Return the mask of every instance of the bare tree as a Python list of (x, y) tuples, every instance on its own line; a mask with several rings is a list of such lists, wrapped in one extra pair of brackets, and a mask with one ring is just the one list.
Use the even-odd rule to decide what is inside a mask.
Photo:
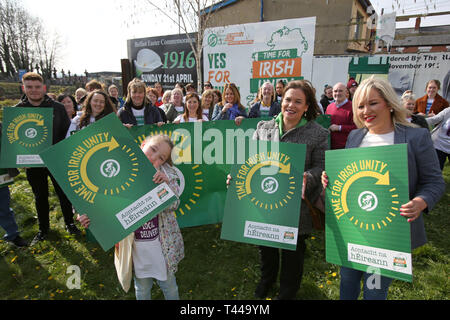
[[(197, 87), (202, 89), (203, 77), (201, 70), (201, 63), (203, 48), (203, 41), (204, 35), (209, 19), (214, 12), (213, 5), (220, 1), (216, 0), (178, 0), (166, 1), (161, 5), (158, 1), (152, 0), (144, 0), (151, 8), (155, 9), (179, 28), (179, 30), (185, 33), (188, 39), (196, 60)], [(198, 34), (194, 40), (191, 35), (194, 31)]]
[(56, 65), (58, 56), (58, 52), (60, 52), (61, 45), (58, 33), (50, 34), (45, 30), (43, 30), (42, 24), (38, 24), (38, 31), (35, 35), (35, 41), (36, 53), (38, 61), (37, 62), (39, 67), (41, 71), (42, 76), (46, 79), (52, 79), (52, 72)]
[(19, 0), (0, 0), (0, 71), (3, 76), (14, 79), (21, 68), (29, 71), (33, 70), (34, 66), (38, 65), (43, 73), (44, 78), (50, 79), (51, 73), (47, 70), (52, 70), (57, 60), (58, 49), (59, 45), (59, 39), (57, 35), (52, 36), (44, 29), (42, 21), (28, 13)]

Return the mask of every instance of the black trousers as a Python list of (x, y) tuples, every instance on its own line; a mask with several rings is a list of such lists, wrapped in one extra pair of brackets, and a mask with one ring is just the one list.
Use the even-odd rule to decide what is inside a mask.
[(276, 281), (279, 269), (280, 259), (280, 249), (281, 251), (281, 260), (280, 287), (279, 298), (285, 300), (295, 299), (296, 294), (300, 286), (302, 278), (303, 272), (304, 257), (306, 246), (305, 240), (310, 236), (308, 235), (299, 235), (297, 241), (297, 247), (295, 251), (261, 246), (259, 247), (261, 263), (261, 282), (267, 285), (273, 284)]
[(437, 154), (440, 165), (441, 172), (443, 169), (446, 161), (448, 158), (450, 162), (450, 154), (449, 154), (437, 149), (435, 149)]
[(40, 231), (47, 233), (49, 230), (49, 205), (48, 176), (51, 180), (60, 203), (64, 219), (66, 225), (74, 223), (72, 207), (71, 203), (47, 168), (28, 168), (26, 171), (27, 179), (32, 189), (35, 199), (35, 203), (38, 219)]

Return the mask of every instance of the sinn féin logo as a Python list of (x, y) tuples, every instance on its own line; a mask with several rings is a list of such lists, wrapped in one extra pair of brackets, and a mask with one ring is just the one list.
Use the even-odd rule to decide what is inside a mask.
[(100, 169), (101, 174), (105, 177), (110, 178), (114, 177), (118, 175), (120, 171), (120, 165), (118, 161), (111, 159), (107, 159), (109, 160), (106, 160), (101, 164)]
[(278, 189), (278, 182), (275, 178), (271, 177), (264, 178), (261, 184), (261, 189), (266, 193), (271, 194), (275, 193)]
[[(90, 203), (94, 203), (97, 194), (100, 193), (106, 196), (112, 196), (122, 193), (131, 187), (137, 177), (139, 170), (139, 164), (138, 159), (132, 148), (126, 145), (120, 145), (114, 137), (108, 132), (102, 132), (88, 137), (81, 141), (79, 145), (75, 147), (67, 164), (67, 169), (68, 181), (74, 193), (84, 200)], [(120, 159), (120, 163), (116, 159)]]
[(40, 114), (36, 113), (26, 113), (18, 116), (11, 121), (6, 129), (8, 141), (11, 145), (16, 142), (22, 146), (28, 148), (32, 148), (36, 147), (40, 145), (46, 141), (49, 135), (48, 129), (45, 125), (44, 120), (44, 116)]
[(25, 130), (25, 136), (28, 138), (32, 139), (36, 137), (37, 135), (37, 130), (33, 128), (29, 128)]
[[(331, 195), (330, 202), (332, 209), (337, 221), (341, 221), (341, 218), (345, 216), (351, 224), (362, 230), (369, 231), (373, 231), (380, 230), (389, 226), (396, 218), (400, 217), (399, 210), (400, 208), (399, 195), (396, 187), (392, 185), (390, 178), (390, 173), (388, 164), (378, 160), (358, 160), (350, 163), (337, 172), (331, 186)], [(384, 200), (379, 202), (379, 198)]]
[(244, 164), (240, 166), (236, 175), (235, 189), (238, 199), (241, 200), (247, 197), (256, 207), (270, 211), (286, 206), (293, 197), (296, 190), (296, 180), (291, 168), (290, 157), (280, 152), (263, 152), (250, 156)]
[(369, 191), (364, 191), (359, 195), (358, 199), (358, 203), (361, 209), (362, 209), (368, 212), (372, 211), (376, 208), (378, 204), (378, 200), (376, 196), (373, 192)]

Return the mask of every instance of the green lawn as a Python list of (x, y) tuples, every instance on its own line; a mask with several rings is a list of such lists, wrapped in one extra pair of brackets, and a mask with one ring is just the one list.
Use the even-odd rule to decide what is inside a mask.
[[(86, 241), (84, 236), (76, 238), (67, 234), (64, 229), (64, 223), (57, 199), (51, 187), (51, 228), (50, 239), (33, 247), (20, 249), (0, 240), (0, 299), (60, 299), (64, 300), (117, 299), (135, 299), (133, 287), (127, 294), (122, 290), (116, 276), (113, 260), (113, 251), (104, 252), (97, 244)], [(259, 278), (259, 256), (257, 247), (228, 241), (220, 240), (221, 225), (209, 225), (200, 227), (182, 229), (185, 243), (185, 259), (180, 263), (177, 278), (181, 299), (228, 299), (232, 300), (253, 299), (253, 293)], [(388, 299), (412, 300), (417, 299), (450, 299), (450, 263), (449, 254), (450, 242), (449, 187), (437, 207), (425, 218), (429, 243), (413, 252), (414, 283), (394, 281), (390, 288)], [(315, 232), (307, 242), (304, 277), (297, 299), (339, 299), (339, 267), (325, 262), (324, 236), (323, 232)], [(32, 192), (22, 172), (11, 187), (12, 197), (12, 205), (23, 236), (29, 240), (38, 232)], [(73, 265), (79, 267), (81, 278), (80, 289), (69, 289), (66, 283), (71, 280), (72, 273), (68, 268)], [(156, 284), (153, 290), (153, 299), (163, 299), (162, 293)], [(444, 173), (447, 186), (450, 181), (450, 166), (446, 165)], [(279, 287), (275, 287), (270, 293), (269, 298), (274, 298)], [(0, 229), (0, 235), (5, 234)]]

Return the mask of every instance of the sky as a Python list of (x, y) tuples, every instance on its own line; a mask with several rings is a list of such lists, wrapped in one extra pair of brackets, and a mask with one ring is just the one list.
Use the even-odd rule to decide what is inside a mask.
[[(57, 31), (62, 45), (61, 58), (57, 64), (58, 70), (64, 69), (67, 74), (68, 69), (73, 74), (82, 74), (86, 70), (90, 72), (112, 71), (121, 72), (120, 59), (127, 58), (127, 40), (132, 39), (160, 36), (178, 33), (178, 27), (161, 13), (149, 5), (147, 0), (26, 0), (22, 0), (23, 5), (29, 13), (42, 19), (44, 25), (50, 33)], [(385, 14), (397, 11), (397, 16), (423, 13), (427, 12), (426, 6), (428, 6), (428, 12), (450, 11), (450, 0), (370, 0), (378, 14), (383, 7)], [(449, 24), (449, 15), (438, 17), (427, 17), (422, 20), (421, 26)], [(397, 23), (397, 28), (414, 27), (414, 18), (407, 22)], [(154, 0), (162, 6), (163, 0)]]

